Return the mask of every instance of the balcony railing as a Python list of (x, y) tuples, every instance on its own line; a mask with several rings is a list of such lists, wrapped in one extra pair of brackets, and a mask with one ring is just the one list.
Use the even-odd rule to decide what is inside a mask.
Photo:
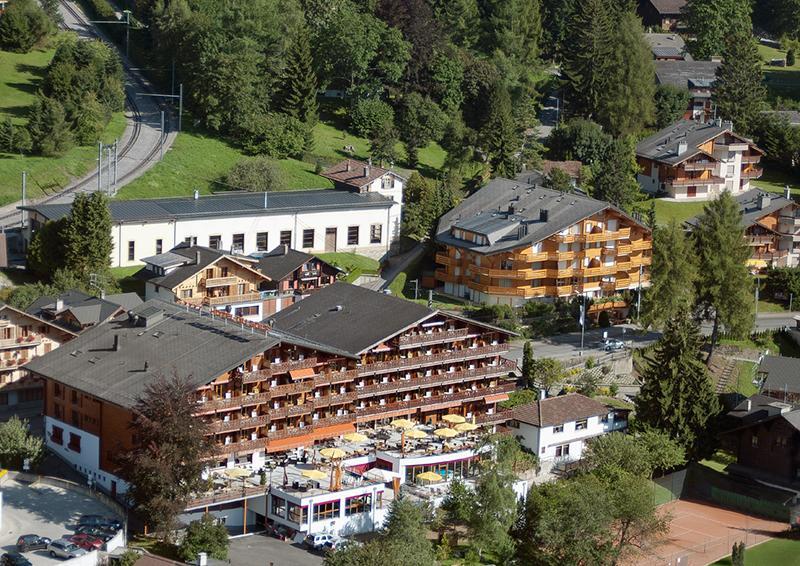
[(772, 260), (787, 257), (788, 253), (788, 250), (775, 250), (775, 251), (755, 253), (751, 254), (751, 259), (766, 260)]
[(652, 241), (650, 240), (638, 239), (640, 240), (635, 240), (631, 242), (632, 251), (638, 251), (647, 250), (652, 248)]
[(747, 240), (749, 245), (757, 245), (770, 244), (774, 242), (779, 239), (774, 236), (763, 235), (761, 236), (747, 236)]
[(669, 177), (665, 179), (666, 183), (676, 187), (679, 186), (702, 186), (714, 184), (723, 184), (726, 180), (717, 176), (708, 176), (704, 178), (698, 177), (695, 178), (691, 177), (680, 177), (682, 178)]
[(441, 269), (437, 269), (435, 272), (436, 279), (443, 282), (456, 283), (458, 282), (459, 276), (447, 273), (447, 272)]
[(498, 365), (458, 371), (450, 373), (443, 373), (424, 377), (367, 385), (363, 387), (357, 387), (356, 391), (359, 398), (366, 398), (378, 394), (393, 393), (433, 386), (454, 384), (481, 377), (506, 375), (516, 369), (516, 363), (509, 360), (503, 360)]
[(448, 352), (429, 355), (422, 355), (409, 358), (399, 358), (395, 360), (369, 363), (357, 368), (360, 376), (370, 375), (372, 374), (401, 369), (412, 369), (412, 368), (438, 364), (444, 361), (470, 359), (495, 354), (506, 353), (509, 349), (509, 344), (498, 344), (473, 348), (465, 348)]
[(469, 330), (465, 328), (463, 329), (448, 330), (437, 332), (433, 332), (425, 334), (407, 335), (399, 337), (398, 341), (400, 348), (411, 347), (426, 344), (443, 342), (451, 340), (455, 340), (468, 336)]
[(267, 369), (255, 370), (256, 371), (245, 372), (242, 376), (243, 383), (251, 383), (261, 381), (272, 377), (272, 370), (268, 368)]
[(746, 164), (755, 164), (760, 163), (761, 157), (760, 155), (742, 155), (741, 158), (741, 163)]
[(257, 301), (261, 299), (261, 292), (252, 292), (241, 294), (212, 297), (206, 297), (202, 300), (205, 305), (223, 305)]
[(357, 397), (357, 393), (354, 391), (341, 394), (323, 395), (310, 399), (314, 409), (336, 405), (351, 403), (355, 401)]
[(265, 438), (259, 438), (254, 440), (247, 440), (236, 442), (232, 442), (228, 444), (218, 444), (213, 448), (216, 455), (224, 455), (257, 450), (265, 447)]
[(299, 382), (280, 385), (268, 388), (272, 398), (282, 397), (288, 395), (305, 393), (310, 392), (315, 384), (309, 381), (299, 381)]
[(740, 178), (745, 179), (756, 179), (761, 177), (763, 173), (763, 169), (759, 168), (755, 168), (747, 171), (743, 170), (740, 174)]
[(204, 402), (198, 401), (195, 406), (195, 414), (202, 414), (223, 410), (259, 404), (269, 401), (271, 396), (269, 392), (264, 393), (252, 394), (233, 396), (229, 398), (222, 398), (209, 400)]
[(484, 414), (476, 416), (476, 424), (492, 424), (497, 423), (504, 422), (512, 418), (513, 412), (511, 409), (500, 409), (491, 414)]
[(374, 405), (360, 409), (356, 409), (355, 414), (358, 419), (398, 411), (409, 410), (432, 405), (468, 399), (476, 399), (490, 395), (510, 392), (516, 390), (516, 383), (505, 383), (492, 387), (485, 387), (438, 395), (433, 395), (410, 400), (380, 405)]
[(630, 254), (632, 250), (632, 245), (630, 244), (621, 244), (617, 246), (617, 255), (619, 256), (623, 256), (630, 255)]
[(238, 280), (238, 278), (234, 276), (226, 276), (228, 277), (223, 277), (205, 278), (203, 282), (206, 288), (228, 286), (236, 284)]
[(275, 374), (287, 372), (292, 370), (312, 368), (317, 365), (317, 357), (311, 357), (309, 358), (305, 358), (301, 360), (292, 360), (283, 362), (271, 363), (269, 367), (272, 371)]
[(336, 370), (328, 371), (322, 374), (316, 375), (313, 381), (314, 387), (350, 382), (354, 380), (358, 375), (358, 370), (356, 369), (342, 371)]
[(324, 418), (313, 422), (312, 424), (301, 427), (289, 427), (279, 430), (273, 431), (269, 431), (267, 437), (268, 441), (280, 440), (293, 437), (309, 434), (321, 428), (342, 424), (355, 423), (355, 415), (351, 414)]
[(438, 252), (435, 256), (435, 260), (437, 264), (448, 265), (454, 265), (459, 262), (453, 258), (445, 253)]
[(268, 424), (271, 419), (266, 415), (263, 415), (255, 417), (247, 417), (225, 421), (216, 421), (210, 424), (208, 428), (209, 431), (217, 434), (264, 426)]

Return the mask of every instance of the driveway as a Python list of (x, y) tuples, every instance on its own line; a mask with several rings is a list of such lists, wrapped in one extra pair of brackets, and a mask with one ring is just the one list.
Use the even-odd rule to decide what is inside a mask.
[(233, 539), (230, 544), (229, 551), (230, 563), (235, 566), (321, 566), (323, 562), (323, 556), (309, 552), (303, 548), (265, 535), (253, 535)]
[[(0, 546), (3, 553), (16, 549), (16, 541), (21, 534), (36, 534), (54, 539), (72, 535), (75, 524), (81, 514), (98, 514), (106, 516), (115, 516), (111, 510), (98, 501), (79, 493), (59, 488), (39, 484), (33, 485), (9, 479), (2, 484), (2, 527), (0, 531)], [(24, 553), (34, 566), (58, 564), (63, 562), (59, 559), (52, 559), (42, 550)]]

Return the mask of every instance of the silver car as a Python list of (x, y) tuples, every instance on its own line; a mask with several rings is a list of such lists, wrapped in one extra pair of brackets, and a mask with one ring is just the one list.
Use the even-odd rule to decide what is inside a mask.
[(53, 558), (57, 557), (66, 559), (73, 558), (87, 554), (86, 550), (81, 548), (75, 544), (63, 538), (54, 540), (49, 543), (46, 550)]

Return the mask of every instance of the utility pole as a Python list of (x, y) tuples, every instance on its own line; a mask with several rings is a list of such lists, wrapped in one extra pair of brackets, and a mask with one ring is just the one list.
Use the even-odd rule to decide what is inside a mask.
[(165, 126), (165, 114), (164, 110), (161, 110), (161, 124), (160, 147), (160, 161), (163, 161), (163, 147), (165, 134), (164, 130)]
[(98, 152), (97, 183), (97, 190), (99, 193), (102, 189), (101, 177), (102, 167), (102, 162), (103, 146), (102, 142), (98, 142)]
[(106, 158), (107, 166), (106, 164), (107, 172), (106, 183), (107, 189), (107, 193), (110, 197), (112, 189), (111, 180), (112, 182), (112, 150), (111, 146), (106, 146)]
[(638, 294), (637, 301), (637, 321), (640, 320), (641, 300), (642, 282), (643, 270), (643, 266), (640, 265), (639, 268)]
[(580, 355), (582, 356), (584, 352), (585, 321), (586, 301), (586, 296), (584, 293), (582, 296), (582, 303), (580, 309), (580, 316), (581, 334), (581, 338)]
[(791, 292), (790, 294), (789, 311), (792, 312), (792, 309), (793, 295)]
[[(22, 207), (24, 207), (26, 203), (26, 195), (27, 175), (26, 171), (22, 171)], [(21, 209), (21, 227), (25, 227), (25, 211)]]
[(118, 141), (116, 138), (113, 146), (114, 152), (114, 156), (113, 179), (113, 183), (114, 191), (116, 194), (117, 184), (117, 176), (118, 154)]
[(759, 282), (757, 276), (754, 279), (755, 283), (754, 288), (755, 286), (755, 307), (754, 330), (757, 331), (758, 329), (757, 323), (758, 317), (758, 313), (759, 291)]
[(167, 98), (177, 98), (179, 103), (178, 126), (178, 131), (182, 131), (182, 122), (183, 100), (183, 85), (181, 82), (179, 85), (179, 95), (167, 94), (137, 93), (136, 92), (137, 96), (145, 96)]
[(129, 58), (129, 48), (130, 26), (130, 20), (131, 10), (124, 10), (123, 12), (126, 16), (126, 22), (125, 20), (126, 28), (126, 58)]

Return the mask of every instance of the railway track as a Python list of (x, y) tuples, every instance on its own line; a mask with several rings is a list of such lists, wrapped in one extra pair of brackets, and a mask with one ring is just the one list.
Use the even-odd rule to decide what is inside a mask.
[[(118, 163), (127, 157), (139, 141), (142, 130), (143, 116), (133, 96), (126, 92), (126, 106), (132, 117), (132, 129), (131, 136), (118, 151), (117, 156)], [(42, 198), (35, 199), (36, 204), (46, 204), (78, 192), (94, 192), (97, 182), (98, 171), (96, 168), (91, 174), (80, 181), (72, 184), (63, 189)], [(116, 47), (94, 29), (90, 23), (68, 1), (60, 0), (62, 6), (78, 24), (84, 27), (87, 33), (96, 38), (107, 43), (116, 50)], [(117, 185), (124, 184), (156, 157), (160, 149), (160, 144), (155, 144), (139, 162), (134, 167), (117, 178)], [(130, 82), (145, 90), (150, 90), (149, 86), (142, 81), (136, 74), (127, 68), (127, 62), (123, 61), (123, 67)], [(17, 223), (20, 217), (18, 212), (14, 212), (0, 216), (0, 226), (10, 226)], [(62, 25), (65, 30), (80, 31), (70, 27), (65, 21)]]

